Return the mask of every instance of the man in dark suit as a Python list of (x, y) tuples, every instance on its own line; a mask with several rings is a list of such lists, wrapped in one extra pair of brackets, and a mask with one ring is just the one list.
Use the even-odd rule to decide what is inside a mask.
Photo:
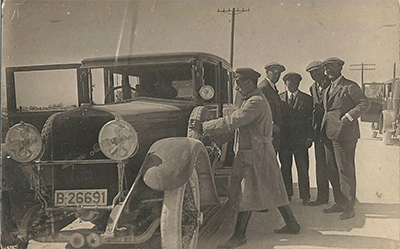
[(280, 95), (284, 115), (283, 118), (283, 123), (281, 131), (281, 147), (279, 153), (279, 157), (281, 164), (281, 169), (287, 192), (289, 197), (293, 196), (292, 167), (292, 160), (294, 155), (298, 176), (300, 197), (303, 201), (303, 205), (309, 205), (310, 201), (309, 167), (309, 157), (308, 150), (312, 144), (312, 128), (311, 124), (312, 120), (312, 110), (313, 108), (311, 95), (301, 92), (298, 88), (302, 78), (300, 74), (291, 72), (286, 74), (283, 79), (288, 90)]
[(268, 63), (264, 67), (266, 71), (266, 78), (258, 84), (258, 88), (260, 88), (264, 94), (270, 106), (272, 112), (273, 120), (273, 144), (276, 152), (279, 151), (280, 137), (280, 132), (283, 122), (282, 116), (281, 103), (276, 84), (279, 80), (282, 72), (286, 70), (284, 66), (280, 64), (275, 62)]
[(355, 216), (354, 209), (356, 194), (355, 154), (357, 141), (360, 137), (360, 133), (359, 124), (357, 119), (369, 109), (370, 103), (356, 82), (349, 80), (342, 76), (341, 72), (343, 68), (344, 61), (336, 57), (332, 57), (325, 60), (323, 64), (326, 73), (332, 83), (325, 92), (324, 97), (324, 105), (325, 113), (322, 121), (321, 128), (327, 138), (325, 142), (325, 150), (328, 168), (329, 168), (329, 177), (332, 183), (339, 180), (342, 197), (330, 208), (323, 211), (327, 213), (342, 212), (339, 219), (349, 219)]
[[(314, 81), (310, 88), (310, 92), (313, 100), (313, 116), (312, 121), (313, 133), (314, 131), (313, 137), (315, 153), (316, 169), (317, 191), (317, 196), (316, 201), (310, 202), (310, 206), (316, 206), (328, 203), (329, 197), (329, 182), (328, 178), (324, 146), (322, 139), (321, 128), (321, 124), (324, 113), (323, 102), (323, 96), (324, 92), (330, 84), (329, 78), (325, 75), (323, 66), (321, 61), (312, 61), (306, 68), (306, 70)], [(339, 189), (335, 189), (334, 193), (336, 197), (335, 191)]]

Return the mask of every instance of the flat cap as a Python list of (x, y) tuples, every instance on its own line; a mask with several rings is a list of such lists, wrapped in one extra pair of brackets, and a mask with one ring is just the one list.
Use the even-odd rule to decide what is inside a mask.
[(272, 62), (270, 63), (269, 63), (264, 66), (265, 70), (273, 68), (277, 68), (282, 72), (286, 70), (286, 68), (281, 64), (276, 62)]
[(302, 76), (298, 73), (294, 72), (290, 72), (286, 74), (285, 74), (283, 78), (284, 82), (285, 81), (291, 78), (298, 79), (296, 80), (300, 81), (302, 80)]
[(308, 72), (310, 72), (317, 69), (322, 69), (323, 67), (323, 65), (321, 61), (314, 61), (312, 62), (307, 66), (305, 70)]
[(328, 64), (336, 63), (342, 66), (343, 66), (345, 62), (339, 58), (335, 57), (330, 57), (326, 59), (323, 62), (323, 66), (327, 65)]
[(249, 79), (257, 80), (261, 75), (261, 74), (251, 68), (237, 68), (235, 72), (237, 78), (240, 77), (244, 78)]

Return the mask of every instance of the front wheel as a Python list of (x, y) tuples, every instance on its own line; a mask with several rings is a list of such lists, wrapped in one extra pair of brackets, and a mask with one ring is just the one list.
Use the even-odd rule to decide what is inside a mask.
[(199, 231), (200, 219), (200, 200), (199, 185), (196, 170), (194, 169), (192, 174), (187, 183), (177, 189), (165, 191), (161, 217), (161, 241), (162, 249), (196, 249)]

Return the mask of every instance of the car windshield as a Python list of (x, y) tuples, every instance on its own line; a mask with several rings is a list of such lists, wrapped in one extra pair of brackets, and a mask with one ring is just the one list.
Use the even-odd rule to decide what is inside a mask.
[(385, 85), (383, 84), (378, 84), (374, 83), (370, 84), (366, 83), (365, 86), (365, 95), (369, 98), (382, 98), (384, 97), (384, 93)]
[(179, 63), (170, 65), (145, 65), (104, 68), (90, 69), (93, 89), (93, 94), (92, 99), (95, 104), (101, 104), (120, 101), (140, 97), (150, 97), (166, 99), (189, 100), (193, 100), (194, 84), (192, 77), (192, 65), (189, 63)]

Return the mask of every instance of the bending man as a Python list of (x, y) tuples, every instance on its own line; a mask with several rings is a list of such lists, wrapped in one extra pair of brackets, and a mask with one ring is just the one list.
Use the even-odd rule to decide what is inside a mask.
[(300, 227), (295, 218), (288, 204), (288, 198), (286, 192), (285, 187), (272, 142), (272, 117), (271, 110), (267, 101), (261, 90), (257, 88), (257, 80), (261, 75), (252, 69), (248, 68), (238, 68), (236, 71), (236, 89), (243, 98), (243, 102), (240, 108), (235, 111), (229, 116), (209, 121), (203, 123), (203, 132), (212, 136), (235, 131), (235, 142), (234, 147), (235, 155), (230, 190), (230, 202), (234, 205), (239, 205), (239, 213), (234, 234), (223, 247), (236, 247), (246, 243), (246, 239), (245, 232), (251, 215), (251, 211), (260, 211), (272, 208), (277, 206), (286, 223), (283, 228), (275, 230), (276, 233), (285, 233), (294, 234), (299, 233)]

